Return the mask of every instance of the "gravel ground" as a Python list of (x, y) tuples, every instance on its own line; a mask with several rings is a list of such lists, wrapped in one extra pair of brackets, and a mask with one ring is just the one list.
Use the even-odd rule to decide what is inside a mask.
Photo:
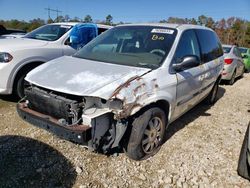
[(233, 86), (221, 85), (219, 91), (219, 99), (215, 105), (211, 107), (201, 104), (170, 125), (167, 131), (167, 140), (156, 155), (144, 161), (136, 162), (131, 160), (123, 153), (111, 156), (107, 156), (88, 151), (86, 148), (58, 138), (54, 136), (46, 131), (36, 128), (21, 120), (18, 116), (15, 109), (15, 103), (10, 101), (11, 99), (4, 97), (0, 101), (0, 187), (75, 187), (79, 188), (90, 187), (181, 187), (185, 188), (190, 187), (204, 188), (202, 187), (250, 187), (250, 182), (237, 175), (237, 164), (241, 146), (248, 123), (250, 120), (250, 74), (245, 74), (244, 78), (238, 80)]

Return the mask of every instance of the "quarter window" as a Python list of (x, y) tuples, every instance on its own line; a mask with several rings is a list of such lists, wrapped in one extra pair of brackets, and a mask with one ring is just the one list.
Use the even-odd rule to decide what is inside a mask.
[(237, 50), (239, 49), (235, 47), (233, 52), (237, 57), (241, 57), (241, 54), (239, 50)]

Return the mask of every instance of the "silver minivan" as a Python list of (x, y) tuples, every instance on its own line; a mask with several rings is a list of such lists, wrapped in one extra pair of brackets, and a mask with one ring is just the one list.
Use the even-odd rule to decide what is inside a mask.
[(40, 66), (29, 73), (25, 79), (31, 85), (25, 89), (26, 98), (18, 104), (17, 109), (20, 116), (25, 120), (37, 126), (48, 130), (59, 136), (81, 144), (85, 144), (90, 148), (97, 151), (107, 153), (118, 147), (123, 147), (130, 158), (137, 160), (153, 155), (161, 145), (168, 125), (200, 102), (205, 99), (210, 104), (215, 103), (223, 66), (223, 52), (221, 44), (215, 32), (205, 27), (192, 25), (162, 24), (130, 24), (118, 26), (107, 31), (92, 41), (72, 56), (58, 58)]

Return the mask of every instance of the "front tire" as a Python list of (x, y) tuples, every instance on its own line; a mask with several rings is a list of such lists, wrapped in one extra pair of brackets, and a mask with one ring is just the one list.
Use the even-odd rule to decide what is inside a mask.
[(161, 145), (162, 145), (164, 137), (166, 126), (167, 121), (166, 120), (166, 116), (164, 112), (164, 111), (157, 107), (155, 107), (146, 111), (140, 115), (136, 118), (134, 120), (132, 124), (132, 128), (130, 136), (126, 150), (126, 154), (131, 158), (135, 160), (138, 160), (154, 155)]
[(28, 83), (23, 79), (25, 78), (27, 73), (26, 73), (22, 75), (19, 75), (16, 79), (14, 87), (14, 95), (20, 99), (24, 98), (25, 94), (24, 95), (24, 90), (28, 85)]

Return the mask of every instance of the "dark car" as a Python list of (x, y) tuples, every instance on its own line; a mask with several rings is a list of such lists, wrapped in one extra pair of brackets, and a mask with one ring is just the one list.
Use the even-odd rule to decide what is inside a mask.
[(250, 148), (250, 137), (249, 133), (250, 121), (244, 138), (244, 139), (241, 150), (238, 164), (238, 168), (237, 170), (239, 175), (246, 179), (250, 180), (250, 152), (249, 154)]
[(14, 33), (26, 33), (26, 31), (17, 29), (7, 29), (2, 25), (0, 25), (0, 36), (3, 35)]

